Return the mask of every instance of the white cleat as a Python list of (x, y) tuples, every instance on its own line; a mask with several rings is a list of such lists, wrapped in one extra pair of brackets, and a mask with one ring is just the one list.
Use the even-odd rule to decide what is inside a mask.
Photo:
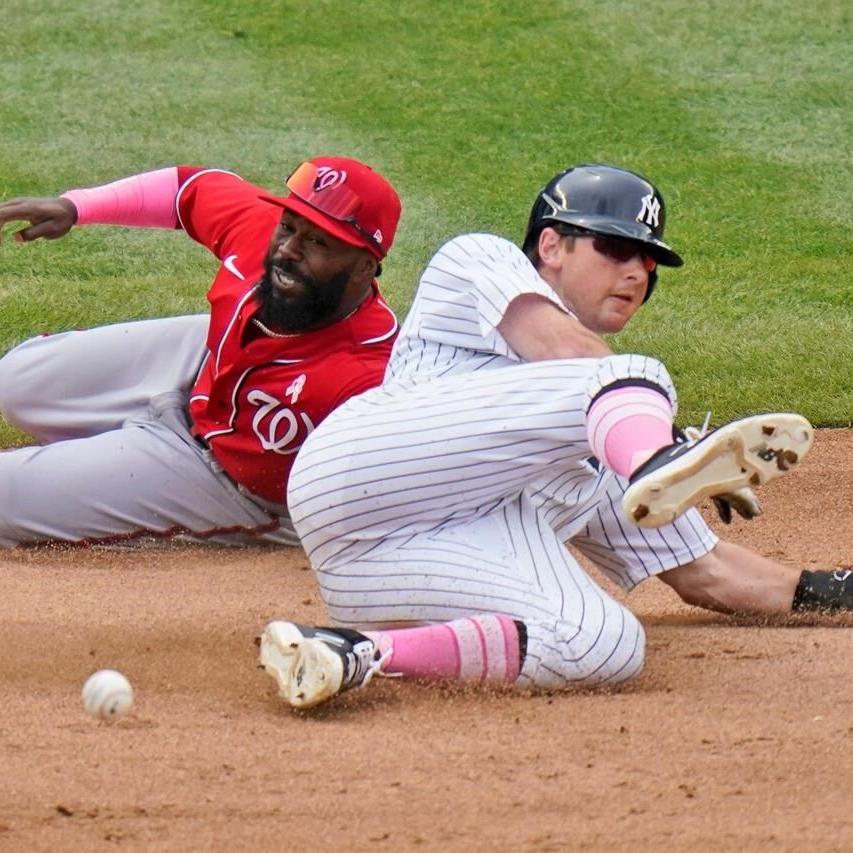
[(660, 450), (631, 475), (630, 484), (623, 497), (623, 508), (633, 523), (643, 527), (658, 527), (669, 523), (702, 500), (719, 495), (729, 495), (743, 488), (761, 485), (791, 470), (799, 464), (812, 445), (813, 429), (810, 423), (800, 415), (789, 413), (777, 413), (749, 417), (729, 423), (697, 440), (667, 446)]
[(382, 667), (390, 655), (381, 656), (372, 640), (351, 629), (312, 627), (284, 621), (273, 621), (266, 626), (260, 640), (260, 664), (277, 681), (280, 696), (294, 708), (308, 708), (326, 701), (342, 691), (367, 684)]

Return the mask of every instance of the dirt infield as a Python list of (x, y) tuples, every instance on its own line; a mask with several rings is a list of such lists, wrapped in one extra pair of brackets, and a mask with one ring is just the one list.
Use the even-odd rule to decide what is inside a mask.
[[(17, 551), (0, 559), (0, 850), (439, 850), (482, 851), (743, 850), (853, 850), (853, 816), (847, 790), (853, 777), (853, 618), (759, 622), (719, 616), (687, 607), (662, 583), (651, 580), (627, 599), (648, 630), (648, 663), (639, 680), (616, 692), (530, 696), (379, 681), (307, 716), (288, 711), (275, 699), (273, 682), (256, 668), (255, 636), (268, 619), (285, 615), (309, 622), (323, 621), (323, 609), (302, 552), (236, 551), (189, 548), (146, 552)], [(793, 477), (762, 490), (767, 512), (756, 523), (736, 522), (728, 536), (795, 566), (853, 565), (853, 432), (821, 431), (810, 457)], [(132, 680), (138, 698), (130, 717), (112, 725), (85, 716), (79, 694), (86, 676), (101, 666), (120, 669)]]

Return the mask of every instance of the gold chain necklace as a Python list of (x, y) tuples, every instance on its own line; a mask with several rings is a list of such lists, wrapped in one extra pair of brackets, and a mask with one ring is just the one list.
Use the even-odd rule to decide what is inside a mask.
[(275, 338), (289, 338), (298, 336), (298, 333), (292, 334), (276, 332), (270, 329), (257, 318), (256, 317), (251, 320), (262, 332), (268, 336)]

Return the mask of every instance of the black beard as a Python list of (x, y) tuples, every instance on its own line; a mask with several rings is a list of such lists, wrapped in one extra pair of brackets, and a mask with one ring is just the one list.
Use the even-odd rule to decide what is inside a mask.
[[(275, 263), (268, 257), (265, 261), (265, 273), (259, 284), (258, 294), (261, 302), (257, 317), (261, 322), (285, 333), (292, 333), (327, 324), (339, 308), (352, 271), (345, 270), (325, 280), (318, 279), (298, 273), (289, 262)], [(289, 297), (282, 296), (272, 283), (271, 274), (275, 267), (303, 284), (304, 288), (302, 295)]]

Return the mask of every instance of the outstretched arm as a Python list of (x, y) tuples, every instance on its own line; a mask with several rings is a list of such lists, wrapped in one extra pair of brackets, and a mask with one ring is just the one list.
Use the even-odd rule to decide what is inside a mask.
[(711, 551), (694, 561), (662, 573), (659, 577), (676, 591), (686, 603), (723, 613), (791, 614), (795, 590), (800, 580), (801, 570), (777, 562), (732, 542), (720, 540)]
[(177, 167), (170, 167), (125, 178), (97, 187), (70, 190), (58, 198), (25, 198), (15, 199), (0, 205), (0, 229), (7, 222), (15, 220), (30, 221), (30, 226), (17, 232), (15, 236), (17, 240), (27, 242), (40, 238), (53, 239), (66, 235), (73, 225), (104, 224), (146, 227), (175, 228), (177, 224), (175, 201), (179, 185), (179, 171)]

